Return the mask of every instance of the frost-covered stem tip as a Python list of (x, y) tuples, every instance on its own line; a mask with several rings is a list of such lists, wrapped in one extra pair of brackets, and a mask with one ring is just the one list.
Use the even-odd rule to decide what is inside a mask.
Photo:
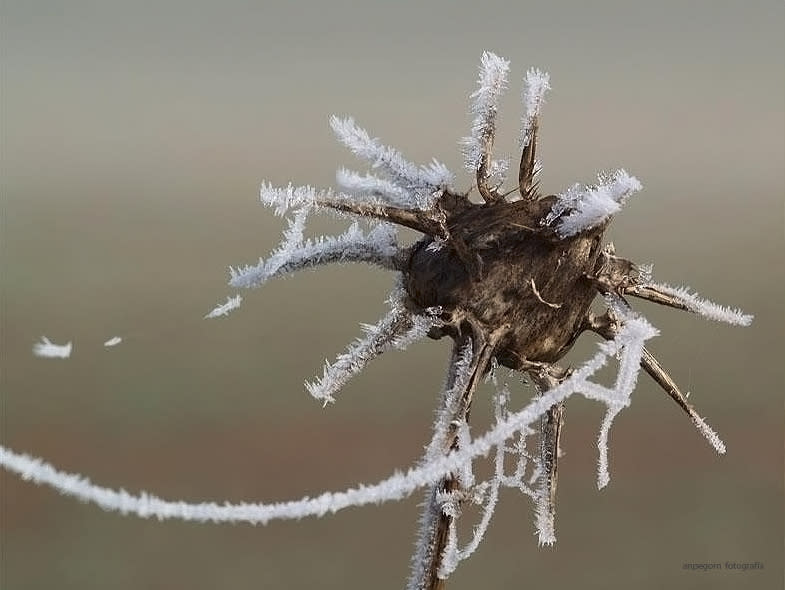
[(738, 309), (724, 306), (702, 298), (685, 287), (673, 287), (667, 284), (649, 283), (629, 285), (625, 289), (625, 293), (660, 304), (694, 313), (713, 320), (739, 326), (749, 326), (752, 322), (753, 316), (745, 313)]
[(672, 378), (650, 351), (644, 348), (641, 364), (645, 370), (662, 388), (684, 411), (701, 434), (719, 454), (723, 454), (727, 451), (724, 443), (714, 431), (687, 401), (686, 397)]
[(549, 78), (548, 74), (538, 69), (533, 68), (528, 71), (524, 80), (523, 102), (525, 110), (522, 119), (520, 143), (522, 150), (519, 172), (519, 190), (522, 197), (530, 200), (535, 198), (537, 193), (535, 178), (538, 171), (536, 155), (537, 149), (537, 139), (539, 127), (539, 115), (544, 99), (545, 93), (550, 89)]
[(540, 545), (553, 545), (556, 541), (555, 528), (556, 506), (556, 495), (558, 479), (558, 457), (565, 405), (563, 403), (552, 406), (541, 420), (541, 433), (540, 460), (543, 471), (542, 480), (538, 495), (536, 507), (536, 526), (538, 533), (538, 540)]
[(490, 202), (497, 200), (498, 196), (487, 184), (492, 171), (492, 151), (495, 134), (499, 98), (507, 86), (507, 76), (509, 68), (509, 61), (487, 51), (482, 54), (477, 90), (472, 94), (471, 112), (474, 117), (472, 122), (471, 135), (463, 140), (466, 170), (476, 173), (476, 178), (478, 190), (485, 201)]

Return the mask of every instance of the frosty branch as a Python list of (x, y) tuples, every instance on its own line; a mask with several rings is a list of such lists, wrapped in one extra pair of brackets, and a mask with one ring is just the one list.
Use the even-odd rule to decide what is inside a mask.
[[(577, 393), (607, 406), (599, 432), (597, 484), (602, 489), (610, 480), (608, 437), (614, 417), (628, 405), (641, 368), (673, 399), (718, 453), (726, 452), (723, 442), (694, 409), (664, 367), (644, 345), (658, 331), (632, 308), (628, 295), (732, 324), (749, 325), (752, 316), (704, 300), (689, 290), (652, 282), (649, 270), (617, 255), (612, 244), (603, 244), (604, 231), (627, 199), (642, 189), (641, 182), (623, 170), (601, 175), (593, 185), (574, 185), (557, 194), (541, 195), (537, 154), (541, 112), (550, 83), (549, 75), (532, 68), (524, 77), (518, 184), (511, 192), (502, 190), (508, 163), (492, 159), (499, 98), (508, 85), (509, 62), (489, 52), (482, 56), (477, 90), (471, 95), (471, 134), (462, 140), (465, 162), (480, 198), (454, 188), (455, 176), (439, 161), (417, 166), (346, 118), (332, 117), (329, 122), (339, 141), (370, 167), (366, 174), (340, 168), (336, 180), (342, 191), (290, 185), (280, 189), (263, 182), (260, 200), (281, 215), (294, 211), (279, 248), (258, 263), (230, 269), (232, 287), (255, 287), (282, 275), (328, 263), (361, 262), (375, 265), (400, 275), (389, 299), (390, 312), (325, 368), (321, 377), (305, 386), (323, 404), (333, 403), (339, 389), (378, 355), (425, 337), (454, 340), (431, 440), (420, 463), (381, 482), (295, 501), (264, 504), (184, 503), (103, 488), (78, 475), (63, 473), (41, 460), (0, 447), (0, 464), (23, 477), (110, 510), (146, 517), (262, 523), (272, 520), (320, 516), (350, 507), (401, 499), (424, 487), (426, 495), (408, 588), (435, 589), (478, 547), (491, 520), (502, 486), (521, 490), (534, 504), (534, 524), (541, 545), (554, 544), (559, 448), (566, 399)], [(477, 387), (484, 377), (493, 379), (495, 423), (480, 437), (472, 439), (467, 425)], [(315, 210), (330, 210), (353, 219), (349, 229), (337, 237), (305, 238), (307, 216)], [(514, 410), (508, 385), (499, 383), (495, 369), (500, 366), (522, 373), (536, 388), (535, 398)], [(576, 369), (568, 370), (557, 364), (586, 330), (600, 335), (599, 352)], [(480, 519), (470, 540), (461, 546), (456, 525), (470, 503), (480, 506)], [(618, 358), (618, 372), (612, 387), (599, 384), (591, 377), (612, 358)], [(492, 454), (493, 475), (478, 482), (473, 469), (478, 459)], [(210, 318), (224, 316), (239, 308), (243, 299), (236, 295), (206, 315)], [(415, 229), (423, 236), (410, 245), (399, 244), (397, 227)], [(40, 353), (63, 357), (59, 348), (44, 340)], [(604, 313), (593, 313), (590, 307), (599, 294), (605, 303)], [(514, 456), (513, 473), (505, 472), (506, 456)]]

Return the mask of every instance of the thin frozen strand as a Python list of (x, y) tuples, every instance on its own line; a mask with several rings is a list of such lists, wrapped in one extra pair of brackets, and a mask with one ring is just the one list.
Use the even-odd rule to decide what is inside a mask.
[[(496, 446), (494, 465), (494, 477), (490, 480), (480, 521), (474, 528), (472, 538), (463, 549), (458, 549), (457, 534), (455, 532), (455, 542), (450, 553), (446, 550), (438, 575), (441, 579), (445, 579), (456, 569), (460, 562), (471, 556), (479, 546), (487, 530), (495, 510), (499, 495), (499, 491), (504, 475), (504, 444)], [(495, 396), (494, 403), (497, 422), (501, 420), (506, 413), (504, 409), (503, 392)]]
[(471, 96), (472, 101), (470, 111), (474, 117), (470, 136), (463, 139), (462, 143), (464, 147), (465, 167), (469, 172), (476, 172), (489, 156), (488, 152), (489, 144), (495, 133), (499, 98), (507, 87), (507, 75), (509, 68), (509, 61), (487, 51), (482, 54), (478, 84), (478, 88)]
[(700, 416), (694, 414), (689, 417), (693, 423), (702, 435), (706, 438), (716, 451), (719, 454), (726, 454), (726, 448), (724, 443), (717, 434)]
[[(526, 484), (525, 472), (530, 460), (534, 463), (526, 449), (525, 442), (526, 436), (525, 431), (519, 434), (515, 446), (509, 451), (517, 456), (515, 469), (512, 475), (503, 477), (502, 484), (506, 487), (515, 488), (531, 498), (534, 502), (537, 500), (537, 492)], [(535, 464), (530, 477), (531, 480), (530, 485), (537, 481), (540, 475), (540, 468)]]
[(501, 484), (501, 478), (503, 477), (504, 457), (503, 445), (497, 445), (494, 464), (495, 468), (494, 477), (491, 479), (481, 519), (474, 529), (472, 538), (463, 549), (458, 552), (459, 561), (463, 561), (476, 551), (487, 530), (495, 510), (499, 495), (499, 491)]
[(114, 336), (104, 342), (104, 347), (113, 347), (121, 343), (123, 339), (122, 338), (118, 336)]
[(652, 327), (639, 326), (637, 330), (634, 325), (632, 330), (620, 341), (623, 347), (621, 354), (614, 390), (619, 402), (629, 406), (630, 396), (636, 386), (641, 367), (641, 359), (644, 351), (643, 342), (650, 335), (658, 335), (658, 331)]
[(598, 446), (599, 456), (598, 460), (597, 481), (598, 489), (602, 489), (609, 483), (610, 479), (608, 465), (608, 441), (610, 428), (615, 417), (623, 407), (620, 403), (616, 405), (609, 405), (602, 422), (598, 439)]
[(136, 515), (143, 518), (178, 519), (194, 521), (266, 523), (275, 519), (296, 519), (308, 516), (322, 516), (352, 506), (359, 506), (406, 498), (417, 488), (432, 485), (448, 474), (457, 470), (466, 462), (488, 454), (496, 445), (504, 445), (505, 441), (543, 416), (551, 406), (561, 402), (584, 387), (590, 377), (606, 364), (609, 355), (614, 355), (621, 349), (621, 342), (630, 339), (629, 326), (637, 323), (639, 328), (650, 324), (641, 318), (634, 318), (623, 325), (616, 340), (605, 343), (598, 352), (568, 378), (498, 424), (486, 434), (473, 440), (470, 446), (422, 465), (411, 468), (405, 473), (398, 472), (378, 484), (353, 488), (340, 492), (327, 492), (313, 498), (307, 497), (302, 500), (267, 504), (219, 504), (212, 502), (192, 504), (179, 501), (172, 502), (144, 493), (135, 496), (123, 490), (118, 491), (94, 485), (82, 476), (57, 471), (53, 466), (40, 460), (0, 446), (0, 465), (27, 480), (53, 487), (63, 493), (97, 505), (105, 510)]
[(234, 287), (258, 287), (273, 278), (303, 269), (331, 263), (364, 262), (374, 264), (391, 270), (396, 269), (399, 250), (396, 238), (398, 230), (390, 224), (382, 223), (373, 228), (367, 235), (360, 229), (359, 224), (355, 223), (344, 233), (338, 236), (321, 237), (298, 244), (285, 243), (267, 260), (261, 258), (257, 265), (238, 268), (230, 268), (230, 285)]
[(51, 342), (46, 336), (42, 336), (41, 342), (35, 343), (32, 349), (34, 356), (42, 358), (57, 358), (66, 359), (70, 357), (72, 350), (72, 342), (70, 341), (62, 346)]
[[(7, 469), (21, 475), (23, 479), (52, 486), (64, 493), (96, 504), (104, 509), (147, 518), (155, 516), (160, 519), (177, 518), (194, 521), (266, 523), (274, 519), (289, 519), (333, 513), (350, 506), (357, 506), (403, 498), (419, 487), (433, 484), (468, 460), (485, 455), (497, 444), (501, 444), (514, 432), (540, 418), (553, 403), (558, 403), (575, 392), (568, 387), (576, 384), (569, 378), (564, 383), (511, 416), (484, 436), (474, 440), (469, 448), (452, 453), (437, 460), (409, 470), (406, 474), (397, 473), (376, 485), (354, 488), (338, 493), (328, 492), (314, 498), (307, 498), (297, 501), (268, 504), (233, 504), (168, 502), (146, 493), (134, 496), (122, 490), (117, 491), (93, 485), (81, 476), (56, 471), (52, 466), (37, 459), (0, 447), (0, 463)], [(592, 359), (597, 369), (601, 367), (607, 355), (601, 351)]]
[(550, 88), (549, 78), (549, 74), (533, 67), (532, 69), (528, 70), (524, 79), (524, 86), (522, 98), (525, 111), (522, 120), (520, 142), (520, 148), (527, 147), (531, 141), (531, 137), (535, 122), (539, 115), (547, 92)]
[[(599, 184), (593, 187), (580, 187), (575, 185), (559, 196), (550, 213), (546, 218), (545, 223), (550, 224), (558, 217), (556, 230), (560, 237), (565, 238), (600, 225), (620, 210), (622, 205), (630, 195), (643, 189), (641, 183), (635, 178), (622, 169), (607, 177), (601, 176)], [(562, 214), (569, 209), (567, 216)]]
[(641, 369), (641, 359), (643, 355), (644, 348), (643, 344), (648, 333), (653, 335), (658, 332), (652, 328), (638, 327), (638, 332), (634, 329), (619, 341), (623, 347), (619, 364), (619, 368), (614, 388), (608, 395), (610, 402), (605, 416), (602, 423), (598, 441), (599, 452), (597, 485), (600, 490), (609, 483), (610, 479), (608, 464), (608, 440), (610, 428), (615, 417), (622, 409), (630, 404), (630, 397), (637, 383), (637, 378)]
[(730, 324), (744, 326), (749, 326), (755, 316), (749, 314), (745, 314), (742, 310), (724, 306), (702, 298), (697, 294), (692, 292), (686, 287), (674, 287), (667, 284), (657, 283), (649, 283), (639, 285), (644, 288), (648, 287), (678, 299), (688, 310), (713, 320)]
[(204, 316), (206, 319), (211, 318), (215, 318), (227, 315), (241, 306), (242, 300), (242, 296), (239, 294), (233, 297), (227, 297), (227, 301), (225, 303), (217, 305), (214, 309)]
[[(515, 446), (507, 451), (517, 456), (514, 473), (510, 476), (502, 475), (502, 486), (516, 488), (533, 499), (536, 499), (536, 493), (527, 486), (525, 482), (525, 473), (528, 463), (531, 458), (526, 448), (526, 437), (534, 433), (531, 429), (525, 428), (516, 436)], [(509, 399), (509, 391), (506, 384), (503, 393), (504, 395), (501, 418), (506, 418), (508, 412), (506, 404)]]
[(406, 189), (430, 188), (434, 191), (448, 186), (453, 182), (454, 176), (444, 165), (434, 160), (429, 166), (420, 167), (404, 159), (398, 150), (384, 145), (376, 138), (371, 138), (365, 130), (355, 124), (354, 118), (341, 118), (334, 115), (330, 119), (330, 124), (338, 139), (356, 156), (369, 162), (374, 169), (378, 169), (388, 177), (393, 184)]
[[(551, 545), (556, 542), (553, 517), (549, 509), (549, 491), (547, 479), (539, 461), (534, 461), (537, 466), (536, 471), (541, 474), (542, 484), (535, 490), (528, 488), (523, 481), (525, 470), (529, 457), (526, 451), (525, 436), (530, 433), (530, 429), (524, 429), (519, 433), (515, 448), (509, 450), (518, 457), (514, 474), (508, 477), (504, 472), (504, 454), (505, 450), (503, 445), (497, 446), (497, 452), (494, 478), (492, 482), (493, 505), (498, 497), (498, 489), (500, 485), (517, 488), (527, 495), (531, 497), (535, 505), (535, 527), (540, 545)], [(499, 393), (495, 405), (495, 414), (497, 423), (508, 416), (506, 405), (509, 396), (509, 392), (506, 388)], [(489, 514), (487, 521), (483, 518), (481, 525), (487, 528), (490, 518)]]

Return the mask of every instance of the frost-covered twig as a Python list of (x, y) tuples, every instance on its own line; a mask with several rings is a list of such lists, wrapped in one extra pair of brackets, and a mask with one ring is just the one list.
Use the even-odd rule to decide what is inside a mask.
[(685, 396), (672, 378), (665, 370), (651, 352), (644, 348), (641, 363), (645, 370), (669, 395), (687, 414), (692, 422), (698, 430), (707, 440), (712, 446), (718, 454), (723, 454), (727, 451), (724, 444), (717, 434), (695, 410), (687, 401)]
[(507, 76), (510, 62), (490, 52), (484, 52), (481, 59), (478, 88), (471, 96), (471, 113), (474, 117), (472, 122), (471, 135), (463, 139), (465, 166), (467, 170), (475, 173), (479, 192), (487, 203), (497, 199), (488, 186), (488, 178), (507, 166), (498, 164), (492, 165), (492, 151), (496, 128), (499, 98), (507, 86)]
[(361, 262), (374, 264), (390, 270), (398, 269), (399, 262), (398, 257), (400, 252), (396, 239), (396, 229), (388, 224), (379, 224), (366, 235), (360, 228), (359, 224), (354, 222), (346, 232), (338, 236), (328, 236), (297, 243), (285, 243), (267, 259), (261, 259), (257, 265), (230, 269), (231, 278), (229, 284), (234, 287), (258, 287), (273, 278), (303, 269), (331, 263)]
[(536, 154), (539, 125), (539, 114), (544, 102), (544, 97), (550, 87), (548, 74), (538, 69), (532, 68), (526, 73), (522, 98), (524, 106), (524, 112), (521, 123), (520, 145), (522, 150), (519, 172), (519, 191), (523, 198), (534, 199), (537, 193), (535, 178), (540, 168)]
[(535, 68), (531, 68), (527, 72), (524, 79), (524, 85), (522, 97), (522, 101), (524, 106), (524, 113), (521, 120), (520, 146), (524, 148), (532, 143), (538, 126), (538, 118), (543, 105), (545, 101), (545, 95), (550, 88), (550, 77), (548, 73)]
[[(371, 138), (367, 131), (357, 125), (352, 117), (342, 118), (333, 115), (330, 119), (330, 124), (337, 137), (354, 155), (369, 162), (374, 169), (378, 169), (390, 179), (397, 186), (411, 190), (422, 189), (432, 193), (447, 187), (452, 184), (454, 176), (443, 164), (435, 160), (427, 166), (420, 167), (406, 160), (396, 148), (383, 145), (377, 138)], [(411, 204), (419, 207), (419, 202)]]
[(288, 209), (315, 206), (361, 217), (368, 217), (382, 220), (404, 226), (429, 235), (442, 235), (444, 227), (431, 215), (418, 209), (408, 209), (391, 206), (369, 200), (359, 200), (353, 196), (328, 190), (320, 190), (310, 186), (295, 186), (290, 184), (283, 188), (263, 182), (260, 189), (260, 198), (262, 203), (275, 208), (276, 214), (283, 215)]
[(401, 293), (397, 291), (391, 297), (391, 310), (381, 321), (374, 325), (362, 325), (367, 336), (358, 339), (349, 346), (346, 352), (338, 356), (333, 363), (326, 362), (322, 377), (313, 382), (306, 382), (306, 388), (312, 396), (326, 404), (335, 402), (334, 395), (354, 376), (362, 371), (366, 364), (390, 348), (404, 349), (414, 341), (424, 338), (435, 323), (433, 317), (411, 314), (405, 309), (401, 300)]
[(631, 284), (624, 289), (626, 293), (661, 304), (695, 313), (716, 321), (742, 326), (750, 326), (754, 316), (745, 313), (740, 309), (723, 306), (702, 298), (685, 287), (674, 287), (666, 284), (656, 283)]

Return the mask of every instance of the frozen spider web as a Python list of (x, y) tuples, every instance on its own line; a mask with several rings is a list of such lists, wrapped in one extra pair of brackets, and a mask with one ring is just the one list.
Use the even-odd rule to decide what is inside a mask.
[[(403, 499), (418, 489), (432, 485), (450, 473), (471, 473), (474, 460), (494, 452), (506, 452), (508, 442), (518, 434), (527, 432), (551, 407), (577, 393), (599, 401), (615, 412), (629, 404), (629, 395), (634, 387), (639, 369), (638, 359), (645, 341), (657, 333), (644, 318), (630, 317), (614, 340), (600, 344), (599, 351), (560, 385), (536, 398), (516, 412), (509, 412), (502, 401), (498, 401), (497, 422), (486, 434), (471, 441), (455, 452), (447, 455), (427, 453), (425, 462), (404, 472), (397, 472), (378, 483), (286, 502), (236, 504), (212, 502), (189, 503), (181, 501), (169, 501), (147, 493), (132, 494), (124, 490), (115, 490), (94, 484), (83, 476), (64, 472), (40, 459), (0, 446), (0, 464), (8, 470), (17, 473), (25, 480), (55, 488), (62, 493), (99, 506), (104, 510), (134, 515), (141, 518), (174, 519), (202, 522), (239, 522), (265, 524), (273, 520), (297, 519), (334, 513), (346, 508)], [(617, 354), (621, 356), (621, 363), (630, 371), (620, 372), (615, 387), (608, 388), (589, 381), (593, 375)], [(522, 484), (518, 478), (509, 479), (497, 469), (493, 481), (475, 486), (489, 492), (503, 483)], [(600, 476), (607, 477), (607, 449), (601, 447)], [(541, 532), (547, 543), (549, 534), (547, 530)], [(468, 554), (455, 549), (459, 558)], [(444, 420), (444, 416), (439, 416), (437, 422)], [(476, 547), (477, 540), (468, 547)]]

